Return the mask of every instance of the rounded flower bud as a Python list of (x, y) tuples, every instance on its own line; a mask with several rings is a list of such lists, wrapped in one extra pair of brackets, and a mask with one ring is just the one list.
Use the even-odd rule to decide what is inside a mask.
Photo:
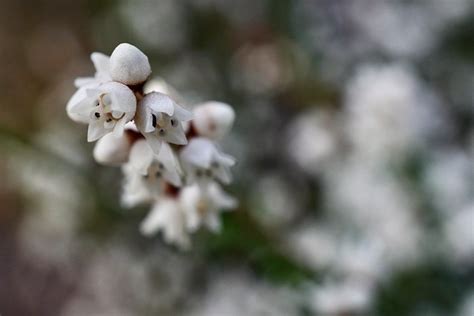
[(235, 118), (235, 113), (231, 106), (225, 103), (210, 101), (196, 106), (194, 110), (194, 118), (192, 122), (194, 127), (199, 135), (215, 140), (221, 139), (222, 137), (226, 135), (232, 126)]
[(110, 57), (110, 62), (109, 69), (112, 80), (120, 82), (127, 85), (134, 85), (142, 83), (147, 80), (151, 73), (151, 68), (147, 57), (144, 53), (134, 46), (127, 43), (122, 43), (115, 48)]
[(127, 162), (129, 154), (131, 149), (132, 143), (132, 139), (127, 133), (121, 134), (123, 136), (117, 137), (111, 133), (105, 135), (97, 141), (93, 151), (93, 156), (96, 161), (101, 164), (111, 166), (117, 166)]

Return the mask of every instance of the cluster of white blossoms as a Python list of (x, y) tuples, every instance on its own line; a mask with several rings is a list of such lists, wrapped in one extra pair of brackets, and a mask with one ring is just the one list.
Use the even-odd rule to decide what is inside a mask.
[(92, 53), (91, 58), (96, 70), (95, 77), (76, 79), (75, 84), (78, 89), (66, 106), (70, 118), (77, 122), (88, 124), (88, 142), (97, 141), (93, 154), (96, 161), (104, 165), (121, 166), (125, 177), (122, 199), (124, 206), (131, 207), (144, 203), (152, 204), (151, 211), (142, 223), (140, 229), (143, 234), (149, 236), (161, 231), (166, 241), (186, 249), (190, 244), (189, 234), (204, 226), (213, 231), (219, 231), (220, 225), (220, 210), (230, 210), (236, 207), (237, 201), (223, 191), (220, 184), (229, 184), (232, 180), (230, 169), (235, 163), (234, 158), (222, 152), (216, 142), (222, 139), (229, 131), (235, 118), (234, 110), (227, 104), (213, 101), (195, 105), (192, 112), (179, 105), (173, 98), (171, 90), (161, 82), (148, 81), (152, 71), (147, 56), (134, 46), (124, 43), (117, 46), (110, 57), (100, 53)]

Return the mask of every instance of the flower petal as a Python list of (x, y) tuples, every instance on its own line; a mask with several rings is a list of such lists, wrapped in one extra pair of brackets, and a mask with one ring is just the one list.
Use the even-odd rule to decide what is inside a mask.
[(146, 175), (148, 173), (148, 169), (152, 163), (154, 154), (147, 142), (144, 140), (138, 140), (132, 147), (129, 156), (129, 164), (142, 175)]
[(118, 138), (122, 137), (124, 133), (125, 127), (126, 121), (127, 123), (127, 119), (125, 116), (116, 122), (112, 132), (115, 137)]
[(99, 52), (93, 52), (90, 57), (93, 63), (97, 73), (101, 73), (108, 74), (109, 72), (110, 64), (110, 60), (109, 56)]
[(161, 148), (162, 142), (161, 140), (157, 138), (154, 134), (146, 133), (144, 134), (143, 134), (148, 144), (155, 154), (159, 154)]
[(186, 145), (188, 142), (185, 134), (182, 128), (176, 128), (178, 129), (171, 130), (167, 130), (167, 134), (163, 137), (163, 139), (170, 143), (181, 145)]
[(88, 133), (87, 140), (88, 142), (92, 142), (97, 140), (109, 132), (110, 131), (104, 128), (104, 124), (102, 120), (96, 120), (98, 121), (94, 121), (90, 122), (88, 129)]
[(180, 121), (187, 121), (192, 120), (194, 116), (192, 112), (187, 110), (180, 106), (176, 104), (175, 105), (174, 112), (173, 116), (177, 118)]
[(164, 94), (157, 92), (153, 92), (148, 94), (143, 98), (141, 102), (143, 106), (150, 108), (153, 112), (160, 113), (165, 113), (170, 116), (173, 116), (175, 105), (174, 101), (168, 96)]

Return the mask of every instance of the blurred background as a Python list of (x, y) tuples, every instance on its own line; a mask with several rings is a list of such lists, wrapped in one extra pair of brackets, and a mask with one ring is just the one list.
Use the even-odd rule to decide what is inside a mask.
[[(474, 316), (474, 4), (472, 0), (337, 0), (218, 0), (52, 1), (0, 0), (0, 284), (0, 312), (1, 316), (42, 315), (303, 315), (371, 315)], [(92, 158), (92, 144), (86, 142), (86, 128), (66, 118), (65, 104), (74, 91), (74, 77), (92, 75), (94, 70), (88, 56), (95, 50), (109, 55), (120, 42), (131, 42), (149, 55), (154, 75), (162, 77), (185, 97), (188, 106), (206, 100), (219, 100), (233, 105), (238, 116), (233, 131), (221, 145), (238, 159), (234, 182), (227, 190), (241, 201), (238, 211), (223, 214), (224, 226), (221, 234), (201, 232), (194, 236), (192, 250), (183, 252), (164, 244), (160, 236), (150, 239), (139, 236), (138, 227), (149, 208), (123, 209), (119, 204), (122, 181), (121, 169), (98, 166)]]

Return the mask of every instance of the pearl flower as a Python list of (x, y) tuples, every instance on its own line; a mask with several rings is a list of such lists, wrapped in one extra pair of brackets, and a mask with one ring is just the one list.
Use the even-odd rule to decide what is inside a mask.
[(109, 56), (98, 52), (93, 52), (90, 57), (94, 65), (96, 72), (94, 77), (81, 77), (76, 79), (74, 83), (77, 88), (88, 86), (96, 85), (107, 82), (112, 81), (109, 70), (110, 70), (110, 60)]
[(211, 101), (196, 106), (193, 111), (194, 113), (194, 118), (192, 123), (199, 135), (215, 140), (218, 140), (225, 136), (231, 128), (235, 118), (235, 113), (230, 105), (220, 102)]
[(160, 187), (164, 180), (177, 187), (181, 186), (181, 170), (178, 162), (171, 148), (168, 144), (164, 143), (158, 155), (153, 152), (145, 140), (138, 140), (132, 147), (129, 158), (129, 164), (141, 175), (142, 175), (148, 186), (148, 187), (153, 188)]
[(113, 80), (128, 85), (136, 85), (145, 82), (151, 74), (151, 68), (147, 56), (141, 51), (133, 45), (126, 43), (122, 43), (115, 48), (110, 57), (110, 75)]
[(181, 206), (186, 215), (187, 227), (190, 231), (195, 231), (202, 225), (204, 225), (212, 231), (217, 232), (221, 229), (221, 222), (219, 216), (219, 212), (222, 210), (231, 210), (237, 206), (237, 201), (232, 197), (225, 193), (217, 183), (213, 182), (204, 188), (197, 185), (197, 184), (183, 188), (180, 197)]
[(225, 184), (231, 183), (232, 179), (230, 171), (230, 167), (236, 163), (234, 158), (219, 151), (213, 142), (205, 138), (199, 137), (191, 140), (189, 144), (181, 151), (180, 158), (187, 175), (187, 183), (190, 184), (196, 181), (201, 184), (205, 184), (209, 182), (209, 180), (218, 180)]
[(113, 132), (117, 137), (122, 135), (125, 124), (133, 118), (136, 110), (136, 99), (132, 91), (126, 86), (116, 82), (110, 82), (102, 84), (96, 88), (85, 88), (85, 97), (79, 102), (69, 107), (69, 112), (80, 117), (83, 122), (87, 121), (89, 125), (88, 134), (88, 141), (91, 142), (97, 140), (109, 132)]
[(135, 119), (138, 128), (147, 140), (155, 153), (159, 153), (161, 144), (163, 141), (175, 144), (182, 145), (188, 144), (181, 122), (191, 120), (193, 114), (181, 107), (168, 96), (158, 92), (153, 92), (144, 97), (139, 104), (137, 113)]
[(166, 242), (177, 246), (182, 249), (187, 249), (190, 245), (190, 240), (185, 225), (185, 217), (179, 206), (178, 202), (176, 199), (164, 197), (155, 203), (151, 211), (143, 221), (140, 226), (141, 233), (146, 236), (150, 236), (160, 231), (162, 231)]

